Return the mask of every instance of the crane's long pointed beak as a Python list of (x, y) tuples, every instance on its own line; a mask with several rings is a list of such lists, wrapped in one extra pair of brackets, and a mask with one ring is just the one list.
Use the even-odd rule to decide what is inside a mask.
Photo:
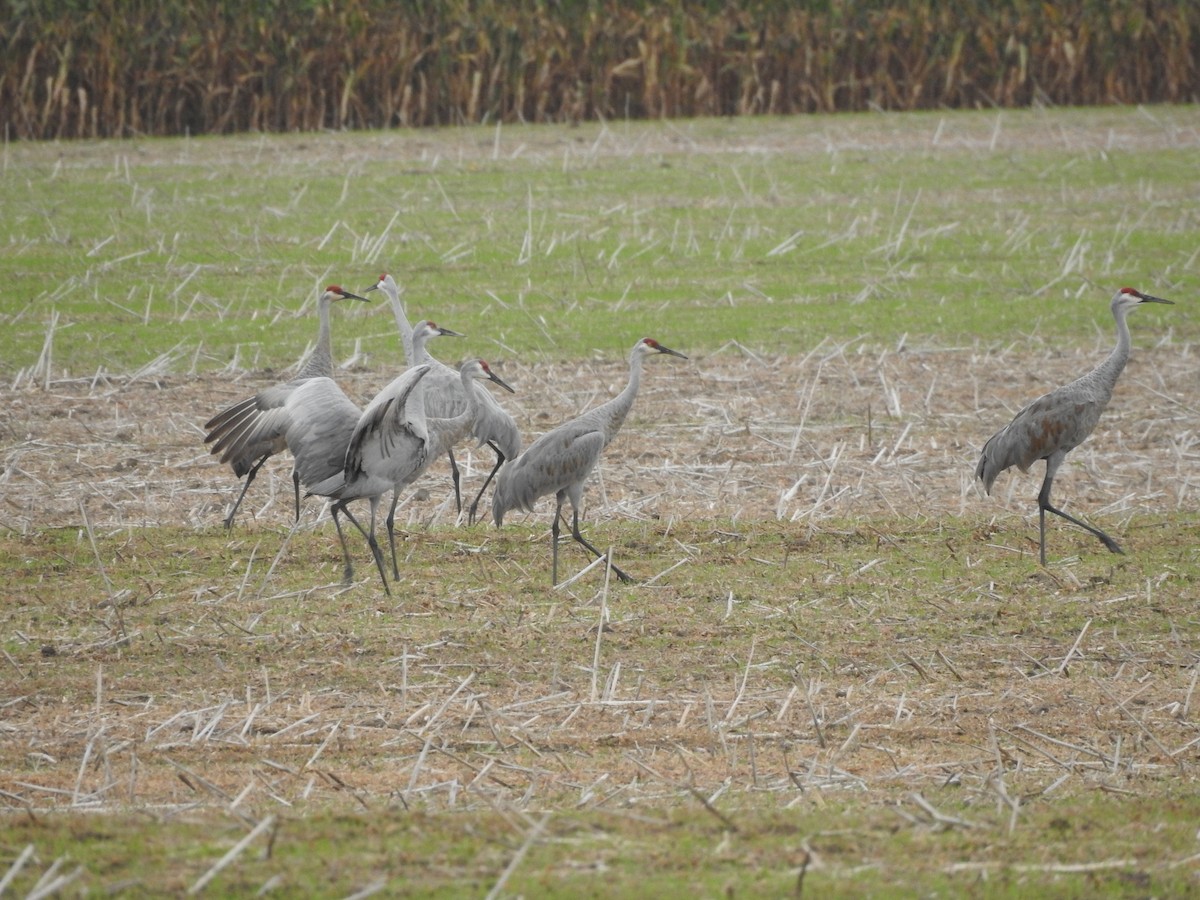
[(369, 287), (364, 290), (364, 293), (368, 293), (380, 289), (380, 283), (375, 283)]
[(656, 349), (661, 353), (663, 353), (687, 360), (687, 356), (679, 352), (659, 344)]
[(345, 299), (353, 299), (365, 302), (370, 302), (370, 299), (347, 291), (343, 291), (341, 296)]
[(1140, 299), (1144, 302), (1154, 302), (1174, 305), (1174, 301), (1161, 298), (1145, 294), (1140, 294)]
[(514, 388), (513, 388), (507, 383), (494, 373), (489, 371), (488, 376), (491, 381), (497, 384), (511, 393), (516, 393)]
[(454, 336), (463, 337), (466, 335), (446, 328), (440, 327), (437, 327), (437, 331), (440, 335), (445, 336)]

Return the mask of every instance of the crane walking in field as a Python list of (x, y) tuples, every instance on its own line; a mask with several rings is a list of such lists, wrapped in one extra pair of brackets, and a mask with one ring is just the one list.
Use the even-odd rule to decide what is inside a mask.
[(1038, 460), (1046, 461), (1045, 475), (1038, 497), (1039, 517), (1040, 563), (1045, 566), (1045, 513), (1049, 511), (1090, 532), (1111, 552), (1122, 553), (1121, 547), (1108, 535), (1053, 506), (1050, 497), (1054, 476), (1068, 453), (1089, 436), (1110, 399), (1116, 382), (1128, 360), (1131, 341), (1126, 319), (1129, 312), (1143, 302), (1168, 303), (1172, 301), (1148, 295), (1124, 286), (1113, 297), (1111, 307), (1117, 330), (1117, 344), (1108, 357), (1089, 373), (1037, 399), (1019, 411), (1012, 421), (988, 440), (983, 449), (976, 471), (976, 477), (982, 480), (985, 490), (990, 494), (994, 481), (1001, 472), (1015, 465), (1024, 473)]
[[(523, 444), (521, 433), (514, 419), (484, 387), (477, 376), (470, 379), (464, 377), (463, 385), (473, 417), (470, 434), (477, 439), (479, 448), (485, 444), (491, 448), (496, 455), (496, 461), (469, 507), (468, 524), (474, 524), (479, 503), (488, 486), (504, 464), (520, 455)], [(512, 387), (495, 377), (491, 378), (511, 393), (515, 393)]]
[[(307, 442), (303, 452), (307, 466), (301, 477), (311, 494), (334, 500), (330, 510), (341, 541), (345, 565), (344, 582), (352, 580), (352, 569), (344, 537), (338, 522), (339, 513), (344, 514), (367, 539), (386, 591), (390, 594), (376, 534), (377, 509), (384, 494), (412, 481), (428, 467), (430, 435), (441, 435), (447, 426), (442, 420), (426, 419), (423, 381), (432, 369), (428, 364), (407, 369), (379, 392), (361, 412), (343, 393), (340, 398), (325, 390), (307, 389), (292, 405), (305, 404), (303, 410), (293, 410), (297, 443)], [(421, 347), (434, 336), (457, 333), (423, 320), (414, 328), (413, 345)], [(370, 529), (364, 529), (348, 510), (347, 504), (356, 499), (368, 499), (370, 506)], [(393, 532), (394, 498), (387, 522), (394, 570), (398, 578)], [(469, 420), (455, 426), (455, 440), (469, 431)], [(329, 436), (319, 439), (314, 436), (323, 430)]]
[[(422, 381), (431, 369), (427, 365), (407, 369), (374, 397), (353, 423), (348, 443), (344, 445), (334, 473), (310, 486), (308, 493), (332, 499), (331, 513), (336, 525), (338, 512), (343, 513), (367, 539), (385, 590), (390, 596), (381, 549), (376, 538), (377, 509), (383, 496), (425, 465), (427, 433)], [(346, 504), (357, 499), (367, 499), (370, 506), (369, 529), (364, 529), (349, 512)], [(337, 527), (346, 566), (344, 579), (347, 583), (353, 577), (343, 532)]]
[[(394, 578), (399, 578), (394, 532), (395, 514), (401, 490), (410, 485), (425, 472), (431, 463), (475, 431), (476, 424), (484, 414), (481, 400), (487, 393), (479, 382), (489, 380), (514, 393), (513, 388), (493, 373), (488, 363), (481, 359), (469, 359), (460, 366), (460, 379), (468, 400), (468, 409), (461, 414), (450, 419), (427, 417), (426, 422), (428, 438), (423, 462), (404, 479), (396, 484), (386, 523), (391, 554)], [(421, 329), (432, 323), (421, 323), (415, 333), (415, 339), (418, 343), (424, 340)]]
[[(346, 299), (368, 302), (366, 298), (344, 290), (336, 285), (329, 285), (318, 299), (319, 332), (314, 349), (300, 372), (290, 381), (264, 390), (223, 410), (206, 423), (205, 443), (212, 444), (211, 454), (220, 454), (220, 462), (229, 463), (237, 477), (246, 477), (240, 493), (224, 522), (226, 528), (230, 528), (242, 501), (261, 467), (268, 459), (286, 448), (285, 436), (286, 422), (279, 421), (280, 429), (272, 432), (257, 430), (256, 441), (242, 440), (264, 411), (282, 408), (291, 394), (301, 385), (312, 378), (332, 378), (333, 370), (330, 324), (330, 310), (332, 303)], [(299, 518), (299, 482), (294, 472), (295, 514)]]
[[(374, 285), (364, 291), (381, 290), (386, 294), (400, 333), (408, 367), (424, 364), (432, 367), (424, 389), (424, 393), (428, 416), (439, 419), (456, 419), (469, 410), (462, 389), (458, 371), (434, 358), (421, 342), (413, 340), (416, 328), (410, 324), (400, 298), (399, 288), (391, 274), (383, 273)], [(446, 453), (450, 465), (457, 510), (461, 512), (460, 474), (453, 452), (453, 445), (466, 437), (464, 432), (451, 443), (443, 444), (436, 456)], [(464, 336), (456, 332), (444, 331), (449, 336)]]
[[(500, 469), (493, 498), (493, 520), (500, 527), (507, 511), (516, 508), (532, 511), (537, 499), (548, 494), (555, 494), (556, 504), (552, 528), (552, 584), (557, 584), (558, 544), (564, 502), (569, 502), (572, 509), (572, 538), (597, 557), (604, 555), (579, 532), (579, 511), (586, 479), (598, 462), (603, 451), (617, 434), (634, 402), (640, 383), (643, 361), (646, 356), (657, 353), (688, 359), (683, 354), (668, 348), (649, 337), (636, 342), (631, 352), (629, 381), (619, 395), (542, 435), (512, 462)], [(614, 564), (613, 570), (624, 582), (633, 580)]]
[[(363, 291), (381, 290), (387, 297), (400, 333), (408, 366), (430, 363), (435, 369), (424, 390), (427, 401), (434, 405), (428, 412), (431, 417), (453, 419), (461, 415), (467, 405), (458, 402), (454, 370), (414, 347), (414, 328), (410, 323), (400, 299), (399, 286), (390, 274), (382, 273), (375, 284)], [(479, 405), (475, 411), (470, 434), (477, 438), (480, 446), (487, 444), (497, 456), (497, 460), (469, 508), (468, 522), (474, 524), (480, 499), (500, 467), (521, 453), (522, 442), (519, 429), (514, 419), (475, 379), (463, 384), (461, 399), (466, 400), (472, 388), (476, 393)], [(464, 435), (439, 451), (435, 456), (447, 455), (451, 466), (458, 508), (461, 510), (460, 477), (452, 447), (468, 435)]]

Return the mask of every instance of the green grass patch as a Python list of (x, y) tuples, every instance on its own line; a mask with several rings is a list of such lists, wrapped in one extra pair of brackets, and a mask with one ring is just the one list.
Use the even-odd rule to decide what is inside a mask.
[[(471, 336), (471, 352), (557, 359), (620, 351), (646, 332), (696, 353), (736, 341), (760, 352), (801, 353), (825, 338), (892, 344), (901, 337), (953, 346), (984, 337), (1001, 345), (1035, 332), (1049, 340), (1079, 342), (1108, 327), (1106, 300), (1124, 282), (1185, 300), (1195, 283), (1194, 150), (1182, 136), (1192, 114), (1186, 109), (846, 116), (647, 124), (125, 141), (51, 145), (9, 145), (0, 177), (7, 203), (0, 239), (7, 260), (9, 300), (0, 356), (9, 373), (36, 367), (53, 321), (52, 368), (77, 375), (138, 369), (166, 354), (173, 369), (292, 364), (315, 331), (310, 314), (317, 287), (335, 281), (361, 291), (385, 268), (399, 276), (413, 315), (436, 317)], [(379, 304), (338, 319), (336, 335), (343, 358), (355, 340), (377, 365), (395, 365), (391, 318)], [(1194, 340), (1195, 318), (1178, 309), (1156, 327)]]

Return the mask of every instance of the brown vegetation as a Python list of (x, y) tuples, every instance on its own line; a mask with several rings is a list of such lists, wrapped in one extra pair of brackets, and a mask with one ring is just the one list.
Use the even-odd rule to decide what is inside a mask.
[(506, 121), (549, 122), (603, 118), (765, 114), (844, 110), (1114, 103), (1195, 102), (1200, 95), (1200, 6), (1187, 0), (1002, 4), (917, 0), (845, 4), (630, 2), (618, 0), (532, 0), (516, 5), (490, 0), (398, 4), (372, 0), (337, 3), (85, 3), (59, 0), (37, 5), (14, 4), (0, 27), (0, 115), (9, 138), (49, 138), (374, 128)]

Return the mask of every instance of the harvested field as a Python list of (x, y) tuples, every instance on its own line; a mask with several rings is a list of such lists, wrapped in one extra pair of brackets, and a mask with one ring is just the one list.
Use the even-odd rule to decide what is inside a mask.
[[(950, 516), (1035, 515), (1041, 465), (1028, 476), (1008, 472), (997, 485), (998, 500), (985, 498), (973, 477), (981, 444), (1028, 400), (1088, 369), (1108, 351), (1106, 334), (1094, 347), (1043, 357), (1011, 347), (997, 353), (977, 348), (877, 348), (860, 341), (820, 345), (802, 358), (767, 358), (733, 345), (683, 362), (656, 360), (650, 364), (634, 413), (588, 494), (589, 520), (642, 519), (810, 522), (876, 516), (937, 520)], [(19, 533), (80, 525), (80, 501), (87, 503), (95, 526), (204, 528), (217, 524), (237, 492), (233, 476), (206, 453), (201, 424), (209, 414), (280, 379), (275, 372), (78, 381), (7, 393), (0, 425), (7, 437), (6, 494), (11, 528)], [(1059, 488), (1084, 510), (1117, 522), (1196, 506), (1197, 479), (1188, 471), (1196, 455), (1196, 412), (1174, 386), (1194, 380), (1195, 355), (1190, 347), (1136, 350), (1096, 437), (1073, 453)], [(531, 364), (494, 361), (512, 385), (531, 385), (536, 393), (503, 398), (528, 438), (618, 393), (628, 372), (624, 361)], [(291, 514), (290, 464), (277, 460), (252, 490), (246, 507), (261, 526), (287, 527)], [(446, 468), (423, 480), (435, 502), (412, 504), (410, 526), (449, 525), (456, 521)], [(338, 377), (362, 405), (389, 379), (388, 372), (351, 370)], [(1027, 534), (1019, 517), (1005, 527), (1018, 553)], [(486, 449), (467, 456), (482, 478), (493, 460)], [(306, 521), (310, 523), (320, 503), (311, 501)]]
[[(549, 591), (546, 502), (505, 529), (456, 526), (444, 465), (423, 479), (424, 497), (405, 505), (405, 573), (393, 601), (385, 601), (360, 540), (358, 584), (340, 589), (336, 537), (314, 500), (292, 536), (289, 467), (281, 461), (252, 490), (243, 520), (226, 536), (219, 523), (236, 484), (202, 449), (195, 410), (213, 410), (275, 376), (159, 377), (8, 392), (0, 425), (7, 438), (4, 491), (18, 586), (6, 616), (10, 676), (1, 747), (14, 837), (36, 842), (51, 811), (137, 813), (165, 823), (225, 822), (280, 830), (280, 846), (332, 809), (378, 821), (473, 812), (511, 840), (562, 845), (578, 827), (646, 811), (665, 829), (677, 810), (703, 833), (735, 833), (748, 810), (796, 811), (800, 822), (831, 804), (879, 806), (885, 828), (1008, 835), (1052, 817), (1059, 797), (1161, 795), (1194, 810), (1197, 744), (1194, 615), (1178, 582), (1195, 570), (1196, 411), (1172, 385), (1186, 382), (1195, 359), (1187, 349), (1138, 351), (1097, 438), (1078, 451), (1060, 479), (1059, 500), (1116, 533), (1132, 555), (1112, 558), (1080, 530), (1052, 523), (1050, 569), (1036, 568), (1035, 492), (1041, 475), (1005, 475), (995, 498), (984, 498), (972, 481), (978, 444), (1026, 398), (1086, 365), (1094, 352), (1044, 358), (963, 348), (869, 350), (860, 343), (819, 347), (803, 359), (765, 359), (738, 349), (651, 364), (637, 408), (588, 491), (588, 531), (644, 584), (606, 587), (597, 572)], [(766, 882), (741, 874), (750, 892), (775, 890), (806, 864), (840, 883), (880, 836), (836, 837), (787, 825), (787, 850), (770, 850)], [(623, 365), (577, 364), (579, 389), (542, 395), (536, 411), (515, 397), (510, 405), (529, 435), (618, 389)], [(427, 858), (426, 886), (499, 877), (505, 843), (459, 864)], [(982, 850), (909, 871), (910, 886), (1000, 864)], [(180, 890), (199, 879), (215, 858), (156, 873), (149, 883)], [(565, 366), (504, 364), (513, 385), (548, 384)], [(1116, 849), (1073, 863), (1139, 870), (1138, 849)], [(364, 398), (386, 375), (355, 370), (344, 381)], [(99, 569), (109, 586), (95, 596), (81, 587)], [(468, 457), (469, 485), (486, 469), (487, 456)], [(385, 883), (398, 870), (363, 850)], [(545, 863), (578, 887), (568, 861)], [(585, 561), (564, 545), (569, 573)], [(1037, 881), (1060, 862), (1033, 863)], [(252, 874), (222, 883), (249, 890)], [(680, 859), (665, 874), (687, 880)]]
[[(1200, 132), (1184, 113), (1127, 111), (1001, 119), (837, 119), (764, 123), (740, 143), (730, 123), (590, 135), (530, 130), (501, 158), (501, 132), (366, 136), (147, 145), (135, 166), (109, 148), (66, 144), (47, 165), (26, 145), (5, 154), (9, 189), (27, 185), (9, 242), (18, 279), (47, 281), (41, 293), (0, 319), (13, 346), (0, 399), (0, 555), (7, 588), (0, 614), (0, 893), (531, 896), (1185, 895), (1198, 887), (1197, 458), (1193, 170), (1180, 162)], [(690, 359), (650, 359), (635, 409), (588, 486), (585, 531), (638, 581), (624, 586), (564, 543), (564, 584), (550, 588), (549, 499), (496, 527), (456, 521), (446, 465), (436, 465), (400, 509), (402, 576), (389, 599), (354, 533), (356, 582), (343, 588), (337, 536), (315, 499), (293, 528), (289, 462), (268, 463), (231, 532), (220, 525), (239, 484), (204, 449), (202, 422), (223, 406), (288, 376), (276, 366), (308, 338), (312, 323), (288, 303), (331, 270), (376, 271), (380, 246), (401, 240), (422, 297), (446, 297), (446, 325), (497, 333), (487, 358), (518, 394), (502, 397), (527, 439), (620, 390), (628, 369), (612, 345), (631, 319)], [(1133, 315), (1134, 353), (1095, 435), (1069, 457), (1055, 484), (1055, 501), (1121, 541), (1121, 557), (1057, 518), (1048, 523), (1049, 566), (1036, 564), (1040, 470), (1004, 473), (988, 498), (972, 477), (980, 445), (1025, 402), (1097, 364), (1114, 341), (1103, 294), (1090, 279), (1125, 277), (1118, 258), (1136, 250), (1155, 292), (1178, 301)], [(393, 377), (390, 315), (376, 306), (335, 323), (341, 384), (361, 402)], [(355, 202), (389, 153), (408, 157), (404, 234), (364, 230)], [(59, 219), (63, 181), (106, 168), (96, 193), (117, 183), (97, 225)], [(169, 236), (198, 217), (180, 204), (237, 224), (207, 245)], [(250, 182), (311, 181), (254, 221)], [(583, 165), (539, 196), (508, 181), (572, 167), (588, 148), (611, 167)], [(679, 201), (612, 199), (623, 168)], [(1102, 231), (1107, 204), (1146, 198), (1150, 213)], [(492, 463), (489, 450), (460, 452), (468, 496)], [(70, 269), (58, 285), (36, 272), (48, 243)], [(831, 180), (797, 185), (776, 175), (790, 158)], [(39, 177), (59, 192), (42, 238)], [(342, 155), (352, 174), (310, 179), (324, 159)], [(245, 168), (245, 207), (216, 175)], [(333, 223), (304, 206), (307, 192), (339, 210)], [(561, 345), (530, 322), (569, 321)], [(539, 248), (538, 268), (510, 264), (527, 245)], [(852, 325), (881, 315), (888, 326), (855, 335)], [(1000, 184), (937, 184), (951, 163), (956, 177)], [(1016, 175), (1032, 153), (1046, 180)], [(1009, 216), (1006, 185), (1029, 206)], [(811, 292), (783, 290), (801, 272)], [(175, 190), (194, 164), (207, 174)], [(1142, 165), (1167, 153), (1163, 176)], [(1051, 188), (1062, 203), (1036, 208)]]

